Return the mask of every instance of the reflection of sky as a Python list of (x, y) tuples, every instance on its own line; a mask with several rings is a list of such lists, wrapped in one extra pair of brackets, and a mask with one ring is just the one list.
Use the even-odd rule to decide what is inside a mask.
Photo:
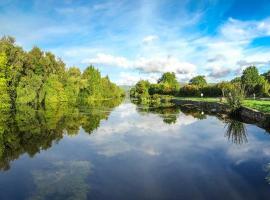
[[(49, 149), (31, 159), (25, 156), (14, 162), (11, 170), (0, 175), (0, 196), (4, 193), (9, 197), (16, 199), (14, 195), (8, 196), (9, 190), (8, 186), (18, 188), (22, 183), (24, 191), (28, 191), (34, 188), (45, 188), (40, 186), (41, 182), (37, 183), (37, 176), (31, 177), (38, 173), (51, 174), (63, 171), (54, 166), (61, 161), (64, 172), (69, 169), (72, 163), (72, 176), (76, 176), (76, 166), (79, 174), (81, 165), (76, 163), (84, 163), (91, 166), (91, 173), (84, 173), (80, 180), (83, 189), (86, 181), (89, 185), (90, 191), (88, 195), (88, 199), (191, 199), (248, 199), (268, 199), (270, 192), (270, 187), (265, 180), (267, 173), (264, 168), (270, 160), (269, 136), (262, 130), (252, 125), (246, 125), (248, 142), (240, 145), (232, 144), (225, 136), (225, 124), (214, 117), (208, 116), (206, 120), (199, 120), (184, 114), (180, 113), (175, 124), (165, 124), (159, 115), (151, 113), (137, 113), (135, 105), (128, 103), (121, 105), (112, 112), (108, 119), (101, 122), (100, 127), (90, 135), (80, 129), (78, 136), (66, 137)], [(18, 189), (18, 194), (28, 194)], [(28, 177), (25, 181), (22, 177)]]

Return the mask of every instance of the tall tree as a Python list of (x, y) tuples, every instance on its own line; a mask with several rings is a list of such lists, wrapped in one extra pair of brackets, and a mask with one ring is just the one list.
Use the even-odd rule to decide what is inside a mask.
[(5, 75), (7, 67), (7, 59), (5, 55), (6, 54), (1, 53), (0, 56), (0, 109), (9, 109), (10, 107), (10, 98), (8, 90), (8, 80), (6, 79), (6, 75)]
[(2, 37), (0, 41), (0, 52), (4, 53), (6, 56), (7, 60), (5, 72), (5, 78), (7, 82), (8, 87), (8, 91), (10, 98), (11, 108), (15, 110), (15, 106), (17, 97), (17, 88), (19, 84), (20, 80), (26, 69), (25, 64), (25, 55), (26, 55), (22, 48), (16, 45), (15, 44), (15, 39), (11, 37)]
[(207, 80), (206, 82), (205, 76), (199, 75), (194, 77), (189, 81), (190, 84), (195, 85), (201, 88), (207, 85)]
[(159, 80), (158, 79), (158, 84), (160, 84), (160, 88), (162, 93), (166, 94), (170, 94), (175, 93), (178, 91), (180, 86), (177, 80), (176, 76), (174, 72), (166, 72), (166, 74), (165, 72)]
[(262, 75), (261, 77), (258, 70), (255, 66), (251, 66), (247, 68), (243, 71), (243, 73), (241, 77), (241, 82), (242, 84), (245, 88), (248, 94), (255, 92), (254, 90), (256, 85), (260, 84), (263, 80)]

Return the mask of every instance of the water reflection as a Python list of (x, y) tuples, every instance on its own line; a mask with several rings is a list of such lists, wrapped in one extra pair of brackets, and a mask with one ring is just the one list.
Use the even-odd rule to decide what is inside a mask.
[[(180, 112), (184, 113), (187, 116), (191, 116), (195, 118), (200, 120), (207, 119), (207, 115), (204, 112), (204, 111), (199, 108), (195, 109), (194, 107), (178, 107), (171, 105), (167, 105), (169, 104), (163, 105), (161, 104), (160, 106), (156, 107), (150, 105), (146, 105), (142, 106), (143, 105), (137, 105), (137, 111), (140, 113), (144, 114), (149, 113), (156, 114), (161, 118), (162, 118), (164, 123), (169, 124), (175, 124), (179, 115)], [(245, 124), (235, 119), (222, 118), (221, 116), (216, 116), (217, 118), (225, 123), (225, 136), (228, 140), (237, 145), (240, 145), (248, 142), (248, 138), (247, 137)]]
[(239, 144), (240, 145), (248, 142), (246, 130), (245, 124), (241, 122), (236, 120), (229, 119), (224, 123), (226, 123), (225, 128), (226, 126), (226, 131), (225, 135), (228, 139), (230, 141), (235, 144)]
[[(2, 151), (7, 163), (12, 166), (9, 171), (1, 171), (0, 176), (0, 199), (8, 200), (37, 199), (170, 199), (268, 199), (270, 194), (267, 173), (264, 168), (265, 164), (270, 162), (269, 142), (270, 138), (263, 130), (253, 125), (243, 124), (225, 117), (207, 115), (200, 110), (180, 109), (175, 107), (147, 106), (136, 105), (126, 102), (115, 108), (102, 104), (85, 107), (59, 107), (58, 109), (38, 111), (25, 108), (21, 109), (12, 117), (2, 117), (3, 121), (10, 123), (1, 123), (1, 129), (4, 136)], [(248, 134), (249, 143), (244, 141)], [(23, 153), (32, 154), (31, 158)], [(11, 129), (10, 124), (13, 124), (15, 128)], [(16, 162), (9, 163), (16, 158)], [(224, 138), (224, 133), (228, 140)]]
[(163, 122), (167, 124), (175, 124), (179, 115), (180, 111), (179, 108), (171, 106), (172, 105), (165, 105), (163, 106), (156, 107), (148, 106), (138, 106), (137, 109), (138, 113), (144, 114), (147, 113), (151, 113), (156, 114), (163, 119)]
[(35, 110), (29, 106), (21, 106), (17, 107), (16, 113), (10, 112), (0, 113), (0, 170), (9, 170), (11, 161), (19, 158), (19, 156), (25, 153), (32, 157), (37, 153), (43, 150), (49, 149), (54, 143), (59, 141), (63, 138), (64, 134), (71, 135), (77, 135), (81, 126), (84, 130), (84, 131), (90, 134), (99, 127), (100, 121), (104, 119), (107, 119), (110, 113), (111, 109), (120, 104), (121, 100), (116, 99), (115, 101), (105, 101), (77, 107), (75, 107), (64, 105), (59, 105), (53, 109), (41, 110)]

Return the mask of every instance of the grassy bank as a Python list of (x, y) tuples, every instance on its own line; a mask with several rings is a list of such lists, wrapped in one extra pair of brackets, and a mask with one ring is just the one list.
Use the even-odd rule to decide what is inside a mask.
[[(270, 101), (268, 100), (254, 100), (246, 99), (245, 101), (244, 99), (243, 105), (246, 107), (258, 110), (259, 111), (266, 113), (270, 113)], [(220, 101), (219, 98), (208, 98), (190, 97), (175, 97), (175, 99), (188, 100), (198, 101), (213, 102), (218, 102)]]
[(270, 113), (270, 101), (268, 100), (245, 100), (244, 102), (244, 106), (258, 110), (262, 112), (269, 113)]

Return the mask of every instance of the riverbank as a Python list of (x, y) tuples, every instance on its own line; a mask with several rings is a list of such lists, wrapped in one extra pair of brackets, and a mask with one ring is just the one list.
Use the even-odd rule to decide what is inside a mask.
[[(270, 100), (259, 100), (247, 99), (243, 101), (243, 106), (250, 109), (254, 109), (261, 112), (266, 113), (270, 113)], [(203, 102), (214, 102), (218, 103), (220, 102), (220, 98), (209, 98), (191, 97), (173, 97), (173, 99), (186, 100), (196, 101)]]
[[(206, 113), (217, 114), (222, 114), (229, 115), (231, 111), (230, 110), (229, 106), (224, 103), (222, 103), (218, 102), (218, 99), (210, 98), (172, 98), (171, 101), (174, 104), (178, 106), (193, 109), (199, 109)], [(258, 126), (263, 128), (270, 129), (270, 113), (265, 113), (252, 108), (247, 107), (244, 105), (238, 110), (238, 114), (242, 121), (246, 123), (250, 123), (258, 125)], [(245, 100), (250, 103), (251, 100)]]

